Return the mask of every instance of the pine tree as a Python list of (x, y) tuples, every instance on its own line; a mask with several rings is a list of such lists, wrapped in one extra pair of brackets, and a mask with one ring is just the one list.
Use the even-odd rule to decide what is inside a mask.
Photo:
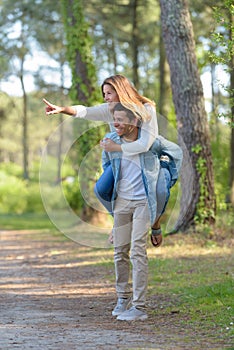
[(184, 165), (182, 169), (181, 176), (182, 197), (180, 214), (175, 230), (187, 230), (192, 224), (199, 223), (214, 222), (215, 218), (215, 204), (214, 183), (213, 168), (208, 124), (203, 95), (203, 91), (198, 69), (195, 53), (195, 47), (192, 24), (186, 0), (160, 0), (162, 29), (167, 58), (170, 68), (171, 84), (177, 120), (179, 139), (179, 143), (184, 147)]

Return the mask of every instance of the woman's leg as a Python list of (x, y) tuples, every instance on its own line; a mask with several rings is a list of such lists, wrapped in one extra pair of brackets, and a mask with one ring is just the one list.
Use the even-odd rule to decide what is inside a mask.
[(161, 166), (159, 173), (158, 179), (156, 187), (157, 207), (157, 220), (164, 212), (170, 196), (170, 192), (171, 176), (167, 168), (162, 168)]
[(104, 171), (101, 176), (96, 183), (94, 188), (94, 192), (97, 197), (102, 204), (107, 210), (110, 214), (112, 214), (112, 210), (111, 201), (114, 183), (114, 178), (111, 165), (109, 165)]
[(162, 234), (160, 225), (160, 221), (161, 217), (165, 210), (170, 196), (170, 192), (171, 176), (167, 168), (160, 167), (159, 175), (156, 188), (157, 204), (157, 217), (155, 222), (153, 226), (152, 227), (151, 240), (152, 244), (156, 247), (160, 246), (162, 242)]

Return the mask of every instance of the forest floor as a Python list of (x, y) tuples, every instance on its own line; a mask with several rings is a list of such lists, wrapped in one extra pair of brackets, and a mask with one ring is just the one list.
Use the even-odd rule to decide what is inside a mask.
[[(189, 323), (184, 322), (182, 327), (178, 328), (180, 313), (161, 314), (157, 317), (149, 311), (149, 317), (146, 321), (130, 322), (117, 321), (111, 314), (116, 301), (114, 282), (114, 269), (108, 264), (97, 264), (97, 259), (105, 261), (112, 259), (113, 250), (102, 250), (98, 251), (87, 247), (83, 247), (67, 239), (60, 239), (55, 235), (50, 235), (49, 231), (45, 232), (21, 231), (0, 231), (1, 252), (0, 261), (0, 350), (30, 350), (58, 350), (103, 349), (107, 350), (122, 349), (194, 350), (209, 349), (232, 349), (224, 340), (216, 339), (214, 333), (210, 336), (204, 332), (193, 329)], [(157, 299), (155, 298), (153, 307), (157, 309)]]

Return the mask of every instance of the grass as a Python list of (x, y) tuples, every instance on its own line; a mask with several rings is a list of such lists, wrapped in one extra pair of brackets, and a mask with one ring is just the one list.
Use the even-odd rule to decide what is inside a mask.
[(165, 246), (161, 248), (158, 252), (151, 253), (149, 263), (149, 294), (152, 301), (152, 312), (156, 318), (164, 320), (167, 315), (171, 315), (175, 324), (181, 328), (188, 326), (194, 329), (194, 333), (203, 334), (207, 337), (207, 341), (216, 343), (218, 339), (231, 345), (234, 334), (233, 322), (234, 302), (233, 263), (234, 261), (231, 247), (227, 241), (221, 244), (219, 240), (215, 242), (213, 237), (211, 245), (206, 239), (202, 238), (198, 239), (196, 235), (184, 235), (180, 234), (173, 237), (168, 237), (165, 241)]
[(48, 217), (46, 213), (40, 213), (42, 214), (34, 213), (27, 213), (19, 215), (15, 214), (0, 214), (0, 230), (24, 230), (45, 229), (50, 229), (54, 228), (54, 226)]

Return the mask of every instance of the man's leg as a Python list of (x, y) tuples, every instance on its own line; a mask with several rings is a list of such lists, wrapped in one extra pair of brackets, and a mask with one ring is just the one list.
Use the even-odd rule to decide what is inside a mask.
[(116, 320), (128, 321), (143, 320), (147, 319), (146, 306), (146, 299), (148, 279), (148, 270), (147, 245), (147, 235), (149, 227), (149, 213), (148, 204), (144, 201), (132, 201), (133, 209), (134, 209), (132, 233), (131, 250), (132, 276), (132, 284), (133, 294), (132, 307), (119, 315)]
[(149, 227), (150, 218), (149, 217), (149, 210), (148, 205), (146, 201), (139, 201), (136, 205), (134, 212), (133, 219), (131, 250), (132, 275), (133, 287), (133, 299), (132, 303), (135, 307), (140, 309), (146, 307), (146, 297), (148, 281), (148, 268), (147, 245), (147, 235)]
[(132, 225), (132, 212), (129, 208), (129, 201), (124, 200), (120, 198), (117, 198), (114, 213), (114, 227), (113, 231), (114, 241), (114, 257), (116, 280), (116, 290), (118, 298), (129, 298), (131, 294), (131, 289), (129, 284), (130, 262), (129, 254), (130, 248), (131, 237)]

